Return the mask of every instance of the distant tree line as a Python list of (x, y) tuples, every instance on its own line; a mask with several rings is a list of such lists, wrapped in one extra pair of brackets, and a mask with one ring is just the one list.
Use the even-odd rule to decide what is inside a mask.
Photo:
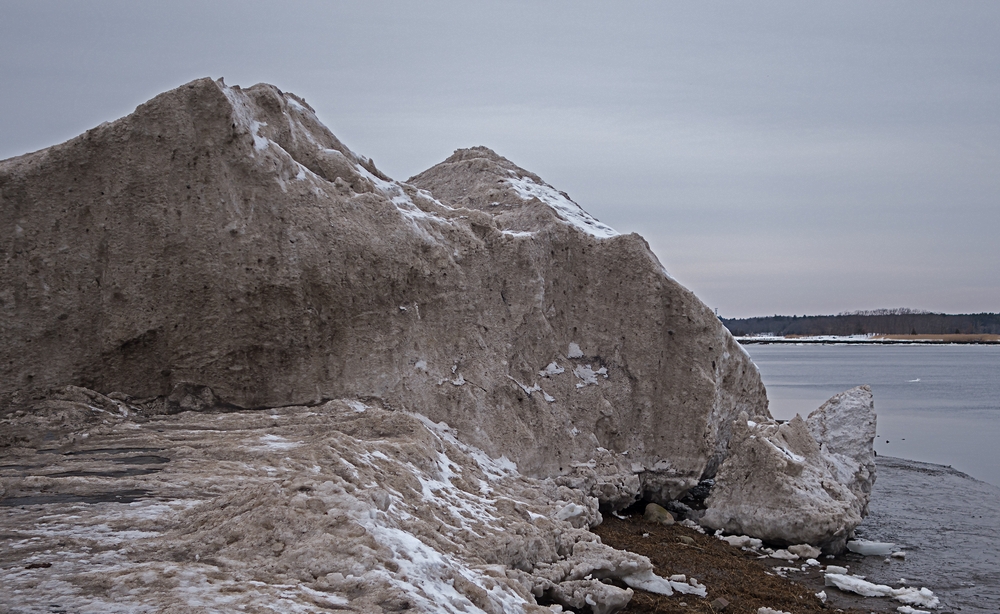
[(964, 314), (942, 314), (903, 309), (878, 310), (814, 316), (775, 316), (738, 319), (719, 318), (733, 335), (740, 336), (769, 333), (780, 336), (795, 335), (847, 335), (870, 334), (901, 335), (976, 334), (1000, 334), (1000, 314), (994, 313)]

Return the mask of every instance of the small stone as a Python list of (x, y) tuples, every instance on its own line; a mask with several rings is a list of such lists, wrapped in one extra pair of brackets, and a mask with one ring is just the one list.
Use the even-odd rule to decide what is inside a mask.
[(678, 540), (686, 545), (694, 545), (694, 539), (688, 536), (683, 536), (683, 535), (678, 537)]
[(710, 605), (714, 611), (721, 611), (725, 609), (730, 603), (725, 598), (719, 597), (712, 601)]
[(654, 503), (650, 503), (645, 507), (644, 520), (651, 522), (655, 522), (664, 525), (673, 525), (675, 522), (674, 518), (671, 513), (661, 506)]

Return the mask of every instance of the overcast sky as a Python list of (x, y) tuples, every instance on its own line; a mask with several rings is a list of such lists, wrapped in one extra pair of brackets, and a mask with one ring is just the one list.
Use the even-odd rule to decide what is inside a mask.
[(338, 137), (396, 179), (405, 180), (463, 147), (485, 144), (560, 189), (617, 231), (642, 233), (670, 273), (724, 316), (833, 313), (861, 309), (907, 307), (949, 312), (1000, 312), (1000, 2), (503, 2), (61, 2), (0, 0), (0, 159), (62, 142), (104, 121), (116, 119), (161, 92), (206, 75), (245, 87), (263, 81), (303, 96)]

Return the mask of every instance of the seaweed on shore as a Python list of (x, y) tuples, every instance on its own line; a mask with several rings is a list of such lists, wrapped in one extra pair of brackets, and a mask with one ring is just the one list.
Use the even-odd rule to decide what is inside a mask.
[[(824, 587), (821, 575), (813, 573), (794, 579), (782, 577), (771, 568), (788, 563), (772, 559), (759, 559), (756, 553), (750, 554), (712, 536), (702, 534), (677, 524), (669, 526), (647, 521), (640, 514), (620, 518), (610, 515), (594, 530), (605, 544), (649, 557), (657, 574), (666, 577), (679, 573), (695, 578), (708, 589), (707, 599), (677, 594), (668, 597), (638, 590), (622, 614), (718, 614), (757, 614), (758, 608), (765, 607), (796, 614), (840, 612), (847, 614), (867, 614), (871, 612), (895, 612), (897, 603), (845, 594), (829, 587)], [(716, 609), (713, 605), (719, 597), (729, 602), (723, 609)], [(815, 594), (822, 590), (830, 597), (825, 605)]]

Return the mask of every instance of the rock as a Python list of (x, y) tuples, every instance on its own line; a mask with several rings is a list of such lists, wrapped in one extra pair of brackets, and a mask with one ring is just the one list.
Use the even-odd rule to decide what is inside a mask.
[(644, 515), (644, 519), (649, 522), (653, 522), (665, 525), (672, 525), (675, 523), (675, 519), (669, 511), (662, 507), (654, 503), (649, 503), (645, 508)]
[(617, 234), (539, 178), (484, 147), (462, 150), (404, 184), (390, 179), (334, 137), (302, 99), (264, 84), (245, 89), (202, 78), (153, 98), (128, 116), (48, 149), (0, 162), (0, 227), (18, 230), (4, 235), (0, 265), (0, 407), (29, 407), (53, 388), (77, 383), (104, 395), (114, 390), (135, 399), (160, 398), (163, 413), (319, 404), (334, 398), (376, 399), (450, 425), (460, 437), (495, 458), (506, 455), (528, 476), (576, 479), (608, 509), (619, 509), (642, 497), (665, 504), (714, 474), (726, 455), (734, 418), (742, 413), (763, 421), (768, 417), (764, 388), (752, 362), (710, 309), (666, 273), (641, 236)]
[(786, 423), (760, 422), (743, 415), (735, 422), (728, 456), (716, 476), (716, 482), (706, 502), (706, 511), (699, 522), (704, 526), (732, 533), (744, 533), (778, 544), (815, 544), (825, 551), (837, 553), (843, 550), (850, 535), (866, 513), (874, 471), (873, 439), (875, 418), (870, 388), (863, 386), (837, 395), (810, 415), (808, 423), (799, 416)]
[(685, 518), (693, 511), (691, 507), (677, 500), (671, 500), (666, 503), (665, 508), (679, 518)]
[(730, 602), (723, 597), (719, 597), (712, 601), (710, 605), (713, 611), (720, 612), (724, 610), (729, 606)]
[(686, 545), (694, 545), (694, 539), (688, 536), (680, 535), (682, 536), (678, 536), (678, 540), (682, 543)]

